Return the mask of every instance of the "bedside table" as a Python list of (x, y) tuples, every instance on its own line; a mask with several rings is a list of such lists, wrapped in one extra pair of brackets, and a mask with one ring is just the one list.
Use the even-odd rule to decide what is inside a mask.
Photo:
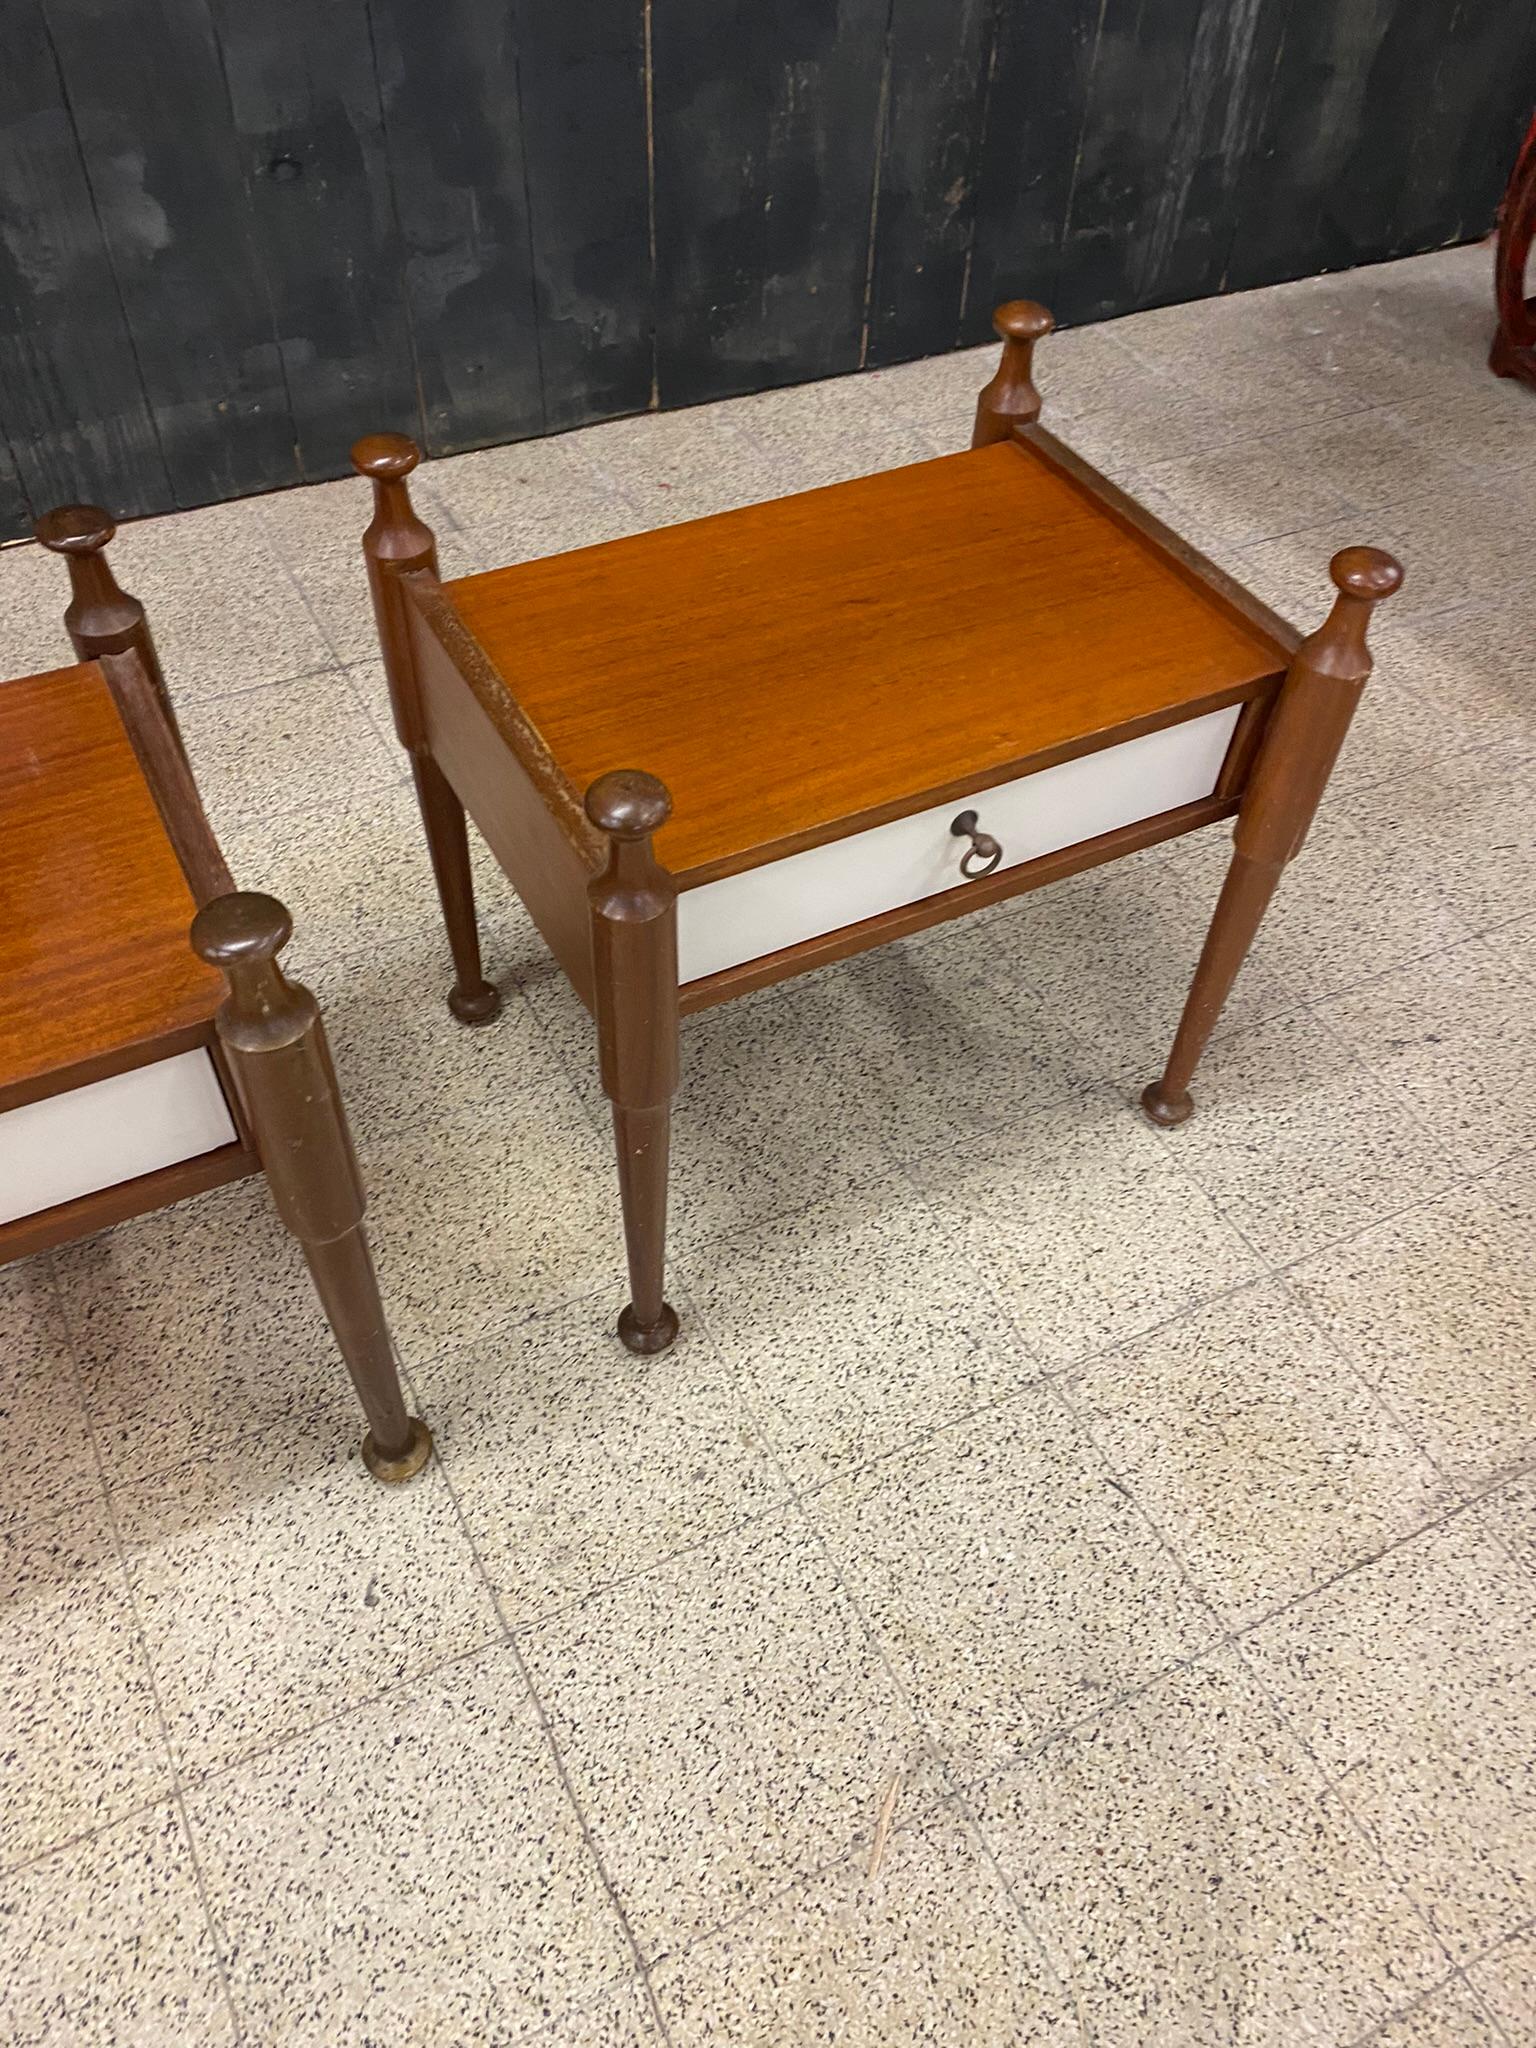
[[(270, 895), (237, 891), (202, 807), (142, 604), (118, 585), (105, 553), (116, 528), (100, 507), (69, 505), (45, 514), (35, 529), (43, 548), (64, 557), (72, 594), (64, 620), (79, 661), (46, 674), (0, 681), (0, 1265), (83, 1237), (240, 1177), (263, 1173), (280, 1220), (297, 1240), (368, 1424), (360, 1455), (373, 1476), (390, 1484), (413, 1476), (432, 1453), (427, 1425), (407, 1412), (364, 1224), (365, 1196), (318, 1006), (309, 991), (288, 980), (278, 959), (292, 932), (288, 911)], [(227, 1252), (232, 1271), (249, 1267), (251, 1248), (232, 1239)]]
[(998, 311), (1003, 362), (980, 398), (971, 451), (446, 584), (406, 484), (420, 454), (403, 436), (369, 436), (352, 453), (376, 494), (364, 550), (399, 737), (409, 752), (456, 971), (449, 1006), (464, 1023), (489, 1023), (500, 1000), (481, 972), (465, 834), (471, 816), (595, 1019), (603, 1087), (612, 1104), (632, 1294), (618, 1331), (633, 1352), (663, 1350), (678, 1329), (663, 1288), (670, 1104), (676, 1088), (678, 1017), (1230, 816), (1236, 848), (1167, 1069), (1142, 1095), (1147, 1115), (1168, 1126), (1190, 1115), (1189, 1080), (1284, 866), (1300, 847), (1370, 669), (1364, 634), (1373, 604), (1399, 587), (1401, 568), (1377, 549), (1346, 549), (1331, 565), (1337, 596), (1327, 621), (1305, 640), (1039, 426), (1032, 352), (1053, 323), (1043, 308), (1019, 301)]

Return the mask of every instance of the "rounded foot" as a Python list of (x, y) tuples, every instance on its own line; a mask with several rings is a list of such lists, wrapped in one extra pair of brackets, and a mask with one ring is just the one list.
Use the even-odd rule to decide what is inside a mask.
[(450, 991), (447, 1001), (451, 1012), (460, 1022), (470, 1025), (487, 1024), (498, 1015), (502, 1005), (501, 994), (496, 987), (483, 981), (477, 990), (465, 992), (456, 987)]
[(1170, 1096), (1162, 1095), (1159, 1084), (1149, 1084), (1140, 1097), (1142, 1107), (1149, 1120), (1162, 1127), (1169, 1128), (1180, 1125), (1193, 1114), (1194, 1106), (1193, 1100), (1187, 1092)]
[(363, 1461), (372, 1475), (383, 1483), (394, 1484), (409, 1479), (424, 1467), (432, 1455), (433, 1441), (427, 1425), (418, 1417), (411, 1417), (409, 1438), (405, 1450), (393, 1457), (382, 1455), (371, 1430), (364, 1437), (361, 1449)]
[(676, 1312), (664, 1302), (661, 1313), (654, 1323), (646, 1326), (640, 1323), (631, 1304), (625, 1307), (618, 1320), (618, 1333), (624, 1345), (633, 1353), (640, 1355), (654, 1355), (667, 1349), (678, 1335), (679, 1321)]

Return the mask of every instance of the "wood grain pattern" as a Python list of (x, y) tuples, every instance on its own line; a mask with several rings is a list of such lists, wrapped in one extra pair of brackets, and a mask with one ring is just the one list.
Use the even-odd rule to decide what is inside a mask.
[(601, 842), (582, 814), (579, 795), (564, 778), (436, 587), (419, 578), (407, 582), (412, 640), (424, 726), (433, 756), (505, 871), (516, 878), (522, 902), (581, 998), (590, 1006), (593, 999), (591, 936), (586, 890), (601, 858)]
[[(175, 504), (191, 505), (299, 479), (286, 384), (230, 117), (222, 60), (205, 0), (42, 0), (145, 390), (153, 411)], [(75, 478), (65, 496), (78, 498), (87, 479)]]
[[(1508, 6), (1449, 0), (1408, 7), (1395, 0), (1316, 0), (1304, 11), (1291, 7), (1260, 118), (1255, 122), (1248, 171), (1234, 208), (1233, 241), (1225, 278), (1233, 288), (1400, 255), (1485, 233), (1530, 109), (1536, 63), (1536, 18), (1524, 1)], [(1448, 176), (1445, 150), (1453, 132), (1456, 170)], [(1412, 139), (1400, 153), (1384, 142), (1392, 134)]]
[[(1536, 97), (1536, 7), (1522, 23), (1500, 7), (1459, 0), (1431, 44), (1413, 11), (1407, 11), (1394, 39), (1394, 54), (1401, 51), (1401, 93), (1409, 105), (1416, 147), (1392, 178), (1390, 189), (1377, 186), (1382, 203), (1390, 205), (1392, 246), (1399, 255), (1473, 237), (1485, 232)], [(1454, 151), (1458, 175), (1448, 179), (1443, 168), (1446, 150)], [(1480, 108), (1481, 118), (1468, 122), (1468, 108)]]
[(416, 370), (405, 298), (402, 254), (369, 30), (368, 0), (261, 0), (210, 0), (228, 89), (234, 134), (253, 223), (255, 251), (270, 298), (300, 471), (308, 478), (337, 474), (353, 439), (385, 422), (419, 426)]
[(974, 227), (966, 289), (960, 311), (961, 338), (974, 344), (990, 339), (993, 308), (1023, 295), (1045, 302), (1062, 320), (1071, 317), (1061, 278), (1061, 239), (1074, 191), (1102, 0), (1057, 0), (1050, 7), (998, 7), (981, 99)]
[[(1204, 296), (1223, 289), (1238, 215), (1239, 196), (1248, 177), (1279, 50), (1294, 11), (1284, 0), (1201, 0), (1190, 21), (1187, 62), (1169, 130), (1165, 174), (1159, 187), (1134, 204), (1135, 233), (1124, 238), (1125, 219), (1113, 211), (1090, 224), (1085, 216), (1074, 223), (1074, 237), (1090, 226), (1102, 242), (1107, 228), (1122, 239), (1130, 257), (1119, 277), (1114, 266), (1096, 279), (1097, 304), (1123, 307), (1160, 304)], [(1284, 157), (1268, 165), (1270, 175), (1285, 178)], [(1104, 124), (1105, 116), (1096, 109), (1090, 118), (1095, 128)]]
[[(1173, 294), (1164, 281), (1180, 259), (1191, 293), (1217, 290), (1227, 254), (1231, 215), (1202, 225), (1200, 214), (1212, 195), (1196, 191), (1198, 175), (1214, 156), (1226, 171), (1241, 166), (1252, 124), (1241, 119), (1240, 83), (1251, 71), (1268, 76), (1251, 47), (1260, 29), (1276, 12), (1273, 0), (1166, 0), (1154, 13), (1139, 0), (1106, 0), (1097, 25), (1072, 186), (1063, 228), (1057, 312), (1075, 322), (1156, 302)], [(1155, 160), (1163, 167), (1157, 180), (1143, 179), (1134, 167)]]
[(346, 441), (361, 428), (401, 427), (439, 455), (658, 405), (667, 409), (984, 340), (1000, 300), (1041, 296), (1064, 323), (1437, 246), (1486, 231), (1528, 111), (1536, 47), (1533, 0), (879, 0), (434, 0), (269, 0), (12, 0), (0, 87), (0, 440), (0, 538), (59, 501), (94, 496), (121, 513), (147, 513), (344, 471)]
[(7, 850), (0, 881), (0, 1109), (46, 1094), (66, 1072), (79, 1082), (209, 1040), (223, 982), (192, 955), (186, 935), (196, 908), (100, 669), (92, 664), (0, 684), (0, 836)]
[(658, 856), (676, 876), (697, 882), (859, 821), (871, 822), (1081, 751), (1109, 733), (1124, 735), (1252, 694), (1284, 669), (1287, 651), (1172, 565), (1077, 483), (1020, 445), (1002, 445), (447, 585), (454, 606), (507, 682), (569, 784), (578, 791), (614, 767), (644, 768), (668, 785), (675, 813), (657, 836)]
[(0, 533), (9, 538), (29, 531), (32, 517), (87, 490), (125, 514), (160, 509), (171, 502), (171, 490), (54, 52), (39, 0), (12, 0), (6, 11), (5, 60), (0, 66), (0, 407), (21, 501), (9, 504)]
[(648, 407), (654, 370), (654, 304), (647, 160), (644, 0), (583, 0), (579, 7), (521, 0), (518, 36), (518, 66), (527, 171), (530, 240), (546, 432)]
[(995, 0), (893, 0), (888, 43), (888, 72), (873, 239), (865, 361), (875, 365), (943, 351), (956, 343), (974, 233), (974, 202), (979, 155), (985, 136), (986, 79), (995, 41)]
[(658, 250), (657, 354), (663, 404), (720, 397), (856, 368), (862, 332), (888, 9), (887, 0), (797, 0), (771, 7), (758, 0), (671, 0), (654, 10), (655, 190)]
[[(514, 17), (501, 0), (369, 0), (393, 188), (405, 251), (405, 276), (420, 375), (425, 438), (431, 453), (439, 454), (542, 432), (544, 413)], [(410, 431), (415, 422), (380, 415), (370, 424)]]

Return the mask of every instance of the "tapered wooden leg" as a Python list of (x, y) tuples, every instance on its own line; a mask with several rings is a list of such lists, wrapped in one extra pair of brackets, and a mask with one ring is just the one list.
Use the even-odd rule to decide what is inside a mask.
[(666, 1350), (678, 1333), (678, 1320), (664, 1293), (670, 1114), (678, 1073), (678, 1005), (675, 886), (655, 859), (650, 839), (671, 814), (670, 796), (658, 780), (636, 771), (619, 771), (600, 778), (586, 794), (587, 816), (608, 837), (609, 855), (605, 869), (590, 885), (595, 993), (602, 1081), (612, 1105), (631, 1294), (617, 1326), (621, 1340), (634, 1353), (651, 1354)]
[(665, 1350), (678, 1333), (678, 1318), (664, 1298), (665, 1247), (668, 1194), (671, 1107), (669, 1102), (642, 1108), (612, 1107), (631, 1296), (619, 1319), (619, 1334), (629, 1350), (643, 1354)]
[(287, 981), (276, 959), (292, 932), (284, 906), (263, 894), (235, 893), (215, 899), (200, 910), (191, 929), (197, 954), (224, 973), (229, 990), (216, 1024), (279, 1215), (299, 1242), (369, 1425), (362, 1447), (363, 1459), (376, 1478), (391, 1482), (409, 1478), (427, 1462), (433, 1445), (425, 1423), (407, 1412), (363, 1222), (364, 1194), (317, 1004), (309, 990)]
[(447, 998), (449, 1009), (462, 1023), (481, 1024), (491, 1021), (501, 1010), (500, 992), (483, 977), (464, 807), (432, 756), (423, 752), (412, 756), (413, 777), (455, 969), (456, 981)]
[(464, 808), (430, 751), (425, 730), (401, 579), (421, 575), (438, 578), (434, 535), (415, 513), (406, 479), (420, 461), (420, 450), (404, 435), (380, 434), (361, 439), (352, 449), (353, 466), (373, 482), (375, 512), (363, 540), (364, 556), (397, 732), (411, 759), (414, 781), (455, 970), (455, 980), (447, 1000), (452, 1014), (466, 1024), (486, 1024), (499, 1013), (502, 998), (483, 975)]
[(1142, 1101), (1148, 1117), (1163, 1126), (1174, 1126), (1186, 1120), (1194, 1111), (1188, 1085), (1259, 927), (1283, 871), (1278, 867), (1264, 867), (1237, 851), (1226, 876), (1162, 1079), (1143, 1090)]
[(1298, 647), (1272, 712), (1241, 803), (1234, 833), (1234, 853), (1163, 1076), (1144, 1090), (1140, 1101), (1149, 1118), (1164, 1127), (1180, 1124), (1193, 1113), (1190, 1082), (1286, 865), (1300, 850), (1330, 776), (1372, 666), (1365, 636), (1374, 605), (1401, 586), (1403, 570), (1391, 556), (1373, 548), (1350, 548), (1334, 557), (1329, 569), (1338, 593), (1327, 621)]
[(301, 1240), (301, 1246), (315, 1286), (369, 1424), (362, 1446), (362, 1456), (372, 1474), (387, 1483), (406, 1479), (422, 1468), (432, 1453), (431, 1436), (424, 1422), (406, 1412), (390, 1336), (364, 1227), (360, 1223), (333, 1240)]

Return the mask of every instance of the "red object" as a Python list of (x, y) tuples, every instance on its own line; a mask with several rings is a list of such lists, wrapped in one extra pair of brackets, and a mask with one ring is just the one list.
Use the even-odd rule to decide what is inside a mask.
[(1521, 148), (1500, 209), (1495, 272), (1498, 324), (1489, 359), (1490, 368), (1500, 376), (1516, 378), (1536, 386), (1536, 299), (1528, 299), (1524, 291), (1527, 260), (1536, 229), (1536, 118), (1532, 121)]

